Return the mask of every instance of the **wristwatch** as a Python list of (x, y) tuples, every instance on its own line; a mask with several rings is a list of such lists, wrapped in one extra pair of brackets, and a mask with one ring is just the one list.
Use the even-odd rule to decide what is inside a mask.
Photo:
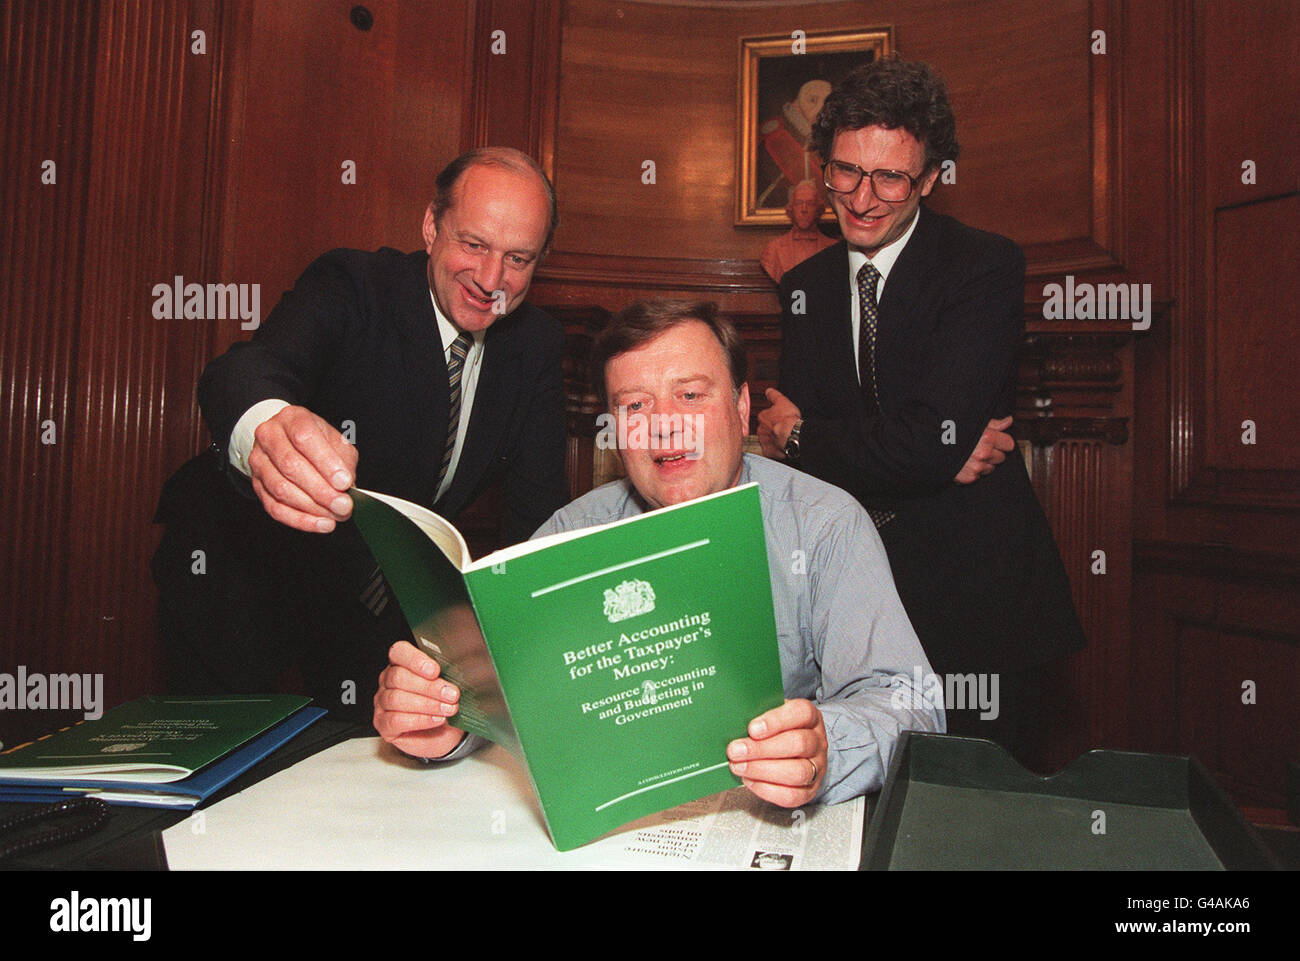
[(799, 460), (800, 450), (800, 433), (803, 421), (801, 418), (794, 423), (784, 447), (784, 454), (787, 461), (793, 462)]

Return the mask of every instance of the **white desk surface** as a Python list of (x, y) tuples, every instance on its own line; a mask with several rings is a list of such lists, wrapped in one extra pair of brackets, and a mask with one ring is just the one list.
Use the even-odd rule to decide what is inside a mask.
[(163, 833), (168, 863), (173, 870), (269, 869), (278, 870), (456, 869), (465, 870), (538, 869), (721, 869), (787, 865), (795, 869), (855, 869), (861, 844), (864, 801), (789, 811), (761, 802), (742, 787), (643, 819), (572, 852), (557, 852), (548, 838), (540, 809), (523, 766), (501, 748), (492, 745), (457, 763), (427, 765), (403, 756), (376, 737), (349, 740), (302, 761), (187, 819)]

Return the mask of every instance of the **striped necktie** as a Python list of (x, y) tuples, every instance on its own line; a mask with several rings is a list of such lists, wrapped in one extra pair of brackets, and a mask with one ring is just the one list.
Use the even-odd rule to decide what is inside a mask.
[[(462, 332), (452, 343), (447, 364), (449, 384), (449, 410), (448, 427), (438, 480), (433, 493), (435, 500), (446, 476), (454, 451), (459, 425), (461, 402), (461, 380), (464, 364), (471, 342), (471, 336)], [(380, 569), (376, 566), (360, 596), (361, 602), (377, 617), (382, 614), (388, 603), (388, 593), (385, 587), (385, 580)]]
[[(878, 331), (878, 307), (876, 293), (880, 272), (868, 261), (859, 270), (856, 277), (859, 303), (859, 338), (858, 365), (860, 385), (865, 399), (868, 416), (874, 415), (880, 411), (878, 384), (876, 375), (875, 350)], [(868, 513), (878, 529), (896, 516), (890, 511), (868, 509)]]
[(461, 381), (464, 364), (471, 342), (470, 334), (460, 333), (451, 345), (447, 368), (449, 384), (449, 405), (448, 426), (436, 491), (441, 488), (450, 465), (458, 434), (461, 408)]

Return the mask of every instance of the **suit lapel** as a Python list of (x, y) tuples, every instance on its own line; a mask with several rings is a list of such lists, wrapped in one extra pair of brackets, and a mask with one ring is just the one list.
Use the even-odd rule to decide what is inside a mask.
[(483, 357), (465, 438), (455, 474), (444, 498), (447, 503), (462, 506), (467, 503), (484, 475), (489, 471), (491, 459), (497, 448), (497, 441), (505, 435), (518, 382), (518, 344), (508, 335), (513, 325), (511, 317), (504, 317), (492, 324), (485, 337)]
[(935, 256), (938, 234), (936, 218), (923, 205), (918, 208), (918, 222), (912, 235), (890, 271), (878, 310), (877, 348), (876, 353), (878, 375), (881, 368), (881, 357), (888, 358), (899, 338), (906, 336), (909, 310), (918, 302)]
[(842, 241), (829, 250), (814, 290), (809, 293), (808, 318), (820, 324), (815, 333), (817, 353), (826, 363), (826, 376), (834, 390), (858, 390), (852, 329), (852, 305), (847, 244)]
[(415, 410), (393, 413), (397, 416), (411, 416), (421, 425), (419, 442), (411, 454), (419, 487), (427, 489), (427, 503), (433, 503), (446, 435), (449, 404), (449, 383), (442, 345), (427, 279), (427, 254), (419, 252), (411, 254), (393, 292), (394, 316), (410, 349), (401, 368), (404, 376), (410, 378), (410, 395), (415, 398)]

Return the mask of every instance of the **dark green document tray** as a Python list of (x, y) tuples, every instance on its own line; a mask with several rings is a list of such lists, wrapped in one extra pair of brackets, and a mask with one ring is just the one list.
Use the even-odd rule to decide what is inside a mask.
[(1278, 868), (1266, 847), (1200, 764), (1194, 758), (1104, 750), (1088, 751), (1052, 777), (1041, 777), (1022, 768), (1002, 747), (983, 739), (905, 732), (895, 753), (864, 843), (862, 870), (1233, 870)]

